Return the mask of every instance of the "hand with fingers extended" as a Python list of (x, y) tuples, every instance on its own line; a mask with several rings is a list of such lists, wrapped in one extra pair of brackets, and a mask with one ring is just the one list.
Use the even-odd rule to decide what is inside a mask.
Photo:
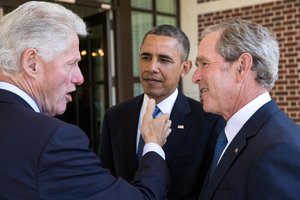
[(166, 142), (168, 136), (171, 132), (171, 120), (169, 120), (169, 116), (168, 114), (164, 114), (160, 116), (153, 119), (152, 115), (154, 111), (155, 107), (155, 101), (154, 99), (150, 99), (147, 106), (146, 112), (143, 118), (142, 126), (141, 131), (142, 136), (145, 142), (145, 144), (148, 143), (155, 143), (161, 146), (162, 147)]

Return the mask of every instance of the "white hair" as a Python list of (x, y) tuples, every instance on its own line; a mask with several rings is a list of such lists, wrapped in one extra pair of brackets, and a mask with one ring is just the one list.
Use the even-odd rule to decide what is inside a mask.
[(253, 64), (251, 69), (256, 72), (257, 75), (256, 80), (264, 87), (269, 90), (273, 87), (278, 77), (279, 53), (279, 46), (274, 32), (265, 27), (251, 21), (238, 19), (230, 19), (219, 24), (210, 26), (205, 29), (200, 36), (200, 41), (207, 35), (212, 32), (221, 31), (221, 35), (219, 40), (216, 45), (216, 49), (221, 56), (228, 62), (231, 63), (237, 60), (242, 53), (246, 52), (250, 53), (253, 59)]
[(64, 52), (68, 47), (71, 35), (75, 33), (81, 36), (86, 36), (87, 34), (86, 25), (80, 17), (64, 7), (55, 3), (31, 1), (23, 4), (10, 13), (0, 19), (0, 69), (11, 73), (18, 72), (20, 67), (20, 58), (25, 49), (31, 48), (35, 48), (40, 56), (44, 59), (48, 61), (52, 59), (58, 54)]

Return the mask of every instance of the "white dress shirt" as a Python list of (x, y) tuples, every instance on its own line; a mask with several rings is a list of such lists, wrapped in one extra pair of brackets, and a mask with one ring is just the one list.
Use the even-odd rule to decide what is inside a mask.
[(219, 161), (230, 144), (234, 138), (243, 126), (248, 120), (258, 109), (271, 100), (271, 98), (268, 92), (265, 92), (250, 102), (233, 115), (227, 122), (226, 126), (225, 127), (225, 132), (228, 142), (221, 155)]
[(16, 86), (9, 83), (3, 82), (0, 81), (0, 89), (3, 89), (11, 92), (19, 96), (27, 102), (35, 111), (36, 112), (40, 112), (40, 110), (36, 102), (26, 93), (22, 90), (17, 87)]
[[(176, 90), (167, 98), (158, 104), (157, 105), (161, 112), (156, 116), (158, 116), (163, 114), (168, 113), (170, 114), (172, 110), (178, 95), (178, 90), (176, 87)], [(142, 106), (140, 112), (139, 120), (137, 130), (137, 134), (136, 149), (138, 149), (139, 141), (141, 132), (141, 128), (143, 117), (146, 111), (147, 103), (148, 105), (149, 98), (145, 93)], [(161, 147), (158, 144), (154, 143), (146, 143), (143, 150), (143, 155), (150, 151), (154, 151), (158, 153), (161, 157), (165, 159), (165, 154)]]

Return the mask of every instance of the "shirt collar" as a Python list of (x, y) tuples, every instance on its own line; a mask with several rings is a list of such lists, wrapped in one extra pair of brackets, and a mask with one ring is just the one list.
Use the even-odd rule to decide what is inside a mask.
[[(161, 111), (157, 116), (161, 115), (163, 113), (168, 113), (170, 114), (175, 103), (176, 99), (178, 95), (178, 90), (176, 87), (176, 90), (167, 98), (161, 102), (157, 105)], [(149, 97), (145, 94), (144, 94), (142, 107), (141, 107), (139, 119), (137, 130), (137, 134), (136, 147), (138, 148), (139, 141), (140, 135), (140, 131), (143, 117), (146, 111), (147, 103), (148, 105)]]
[(40, 109), (38, 107), (36, 102), (26, 93), (22, 90), (17, 87), (16, 86), (9, 83), (3, 82), (0, 81), (0, 89), (3, 89), (11, 92), (19, 96), (27, 102), (35, 111), (36, 112), (40, 112)]
[[(170, 114), (177, 98), (178, 94), (178, 89), (176, 88), (174, 92), (168, 97), (158, 104), (157, 105), (161, 112), (162, 113), (168, 113)], [(142, 115), (145, 113), (146, 109), (149, 99), (148, 95), (144, 94), (144, 97), (142, 106), (141, 110), (143, 114)]]
[(227, 122), (225, 129), (225, 133), (228, 141), (228, 143), (230, 143), (240, 130), (243, 126), (256, 111), (265, 104), (271, 100), (271, 98), (268, 92), (265, 92), (250, 102), (233, 115)]

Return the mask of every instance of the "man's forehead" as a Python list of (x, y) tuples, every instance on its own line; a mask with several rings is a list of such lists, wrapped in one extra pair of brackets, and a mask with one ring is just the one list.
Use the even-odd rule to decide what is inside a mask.
[(173, 37), (168, 36), (158, 35), (148, 34), (150, 35), (147, 35), (142, 45), (143, 46), (145, 44), (159, 45), (163, 46), (172, 45), (177, 45), (178, 43), (178, 39), (177, 39)]

